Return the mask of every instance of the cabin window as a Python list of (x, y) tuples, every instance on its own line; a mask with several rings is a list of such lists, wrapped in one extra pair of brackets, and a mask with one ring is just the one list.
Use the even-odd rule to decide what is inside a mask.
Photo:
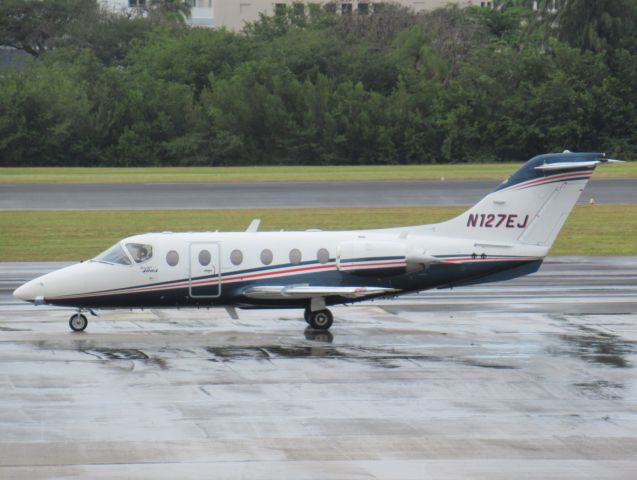
[(167, 262), (169, 266), (176, 266), (179, 262), (179, 255), (177, 251), (172, 250), (167, 253), (166, 258), (166, 262)]
[(199, 262), (202, 266), (206, 266), (210, 264), (211, 260), (211, 253), (207, 250), (201, 250), (199, 253), (198, 258)]
[(260, 257), (261, 261), (264, 265), (268, 265), (272, 263), (273, 259), (273, 255), (272, 251), (268, 249), (264, 249), (261, 253)]
[(152, 257), (152, 252), (153, 250), (151, 245), (131, 243), (126, 244), (126, 248), (135, 262), (140, 263), (144, 262), (148, 260)]
[(302, 260), (302, 254), (300, 250), (298, 249), (293, 249), (290, 251), (289, 258), (291, 263), (294, 264), (299, 264)]
[(243, 254), (241, 250), (236, 249), (231, 252), (230, 259), (232, 264), (236, 266), (240, 265), (242, 263), (243, 259)]
[(131, 262), (121, 245), (118, 243), (100, 254), (93, 259), (94, 261), (112, 264), (131, 265)]
[(320, 263), (324, 264), (328, 262), (329, 260), (329, 253), (327, 249), (323, 248), (322, 248), (318, 250), (317, 254), (317, 258)]

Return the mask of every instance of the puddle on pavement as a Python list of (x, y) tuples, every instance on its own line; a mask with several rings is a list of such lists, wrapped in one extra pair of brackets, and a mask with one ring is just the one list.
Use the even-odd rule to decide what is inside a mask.
[[(555, 355), (563, 355), (579, 358), (590, 363), (618, 368), (628, 368), (632, 366), (626, 357), (636, 352), (636, 343), (624, 340), (620, 336), (605, 332), (589, 326), (583, 325), (569, 324), (577, 333), (559, 334), (555, 336), (561, 343), (557, 346), (553, 346), (548, 349), (549, 353)], [(567, 318), (559, 318), (558, 320), (568, 322)]]
[(137, 349), (120, 349), (98, 348), (92, 348), (94, 349), (79, 350), (84, 353), (94, 356), (102, 360), (148, 360), (149, 356)]
[(476, 361), (474, 360), (468, 359), (466, 360), (462, 360), (462, 363), (469, 366), (473, 366), (482, 368), (495, 369), (505, 369), (509, 370), (516, 369), (519, 367), (509, 365), (505, 365), (489, 363)]
[(139, 349), (133, 348), (111, 348), (95, 346), (95, 342), (91, 341), (81, 340), (73, 342), (71, 347), (67, 346), (62, 346), (51, 342), (43, 341), (34, 342), (35, 347), (45, 350), (69, 350), (76, 351), (102, 361), (118, 361), (122, 360), (129, 361), (140, 361), (147, 365), (153, 365), (163, 369), (167, 369), (167, 361), (163, 358), (149, 355)]
[(121, 348), (117, 349), (113, 348), (89, 348), (87, 349), (78, 349), (83, 353), (93, 356), (101, 360), (111, 361), (118, 360), (134, 360), (141, 361), (147, 365), (154, 365), (164, 370), (168, 368), (166, 360), (159, 357), (152, 357), (140, 350), (136, 349)]
[(623, 384), (604, 380), (595, 380), (595, 381), (576, 383), (572, 384), (579, 392), (588, 397), (594, 399), (603, 399), (614, 400), (623, 398), (623, 391), (625, 387)]
[(7, 327), (0, 326), (0, 331), (13, 332), (20, 332), (31, 331), (28, 329), (23, 329)]
[[(34, 343), (38, 348), (50, 350), (73, 350), (106, 362), (129, 361), (137, 361), (149, 365), (154, 365), (162, 369), (168, 369), (168, 359), (178, 359), (184, 351), (190, 356), (200, 357), (202, 350), (208, 361), (215, 362), (257, 361), (264, 362), (285, 359), (334, 359), (342, 361), (366, 363), (378, 368), (393, 369), (403, 367), (408, 364), (413, 366), (418, 364), (446, 362), (480, 368), (497, 369), (513, 369), (517, 367), (479, 360), (451, 354), (447, 355), (432, 355), (427, 348), (417, 348), (411, 346), (383, 348), (379, 347), (339, 346), (333, 345), (334, 337), (333, 333), (308, 329), (303, 334), (313, 340), (305, 344), (297, 345), (273, 344), (269, 345), (199, 346), (188, 349), (173, 347), (164, 347), (154, 354), (149, 354), (138, 348), (111, 348), (98, 345), (94, 340), (82, 339), (65, 346), (44, 341)], [(239, 339), (227, 338), (228, 342)]]
[(256, 360), (269, 360), (277, 358), (283, 358), (288, 359), (318, 357), (343, 358), (345, 355), (336, 348), (327, 346), (278, 346), (256, 346), (234, 347), (207, 347), (206, 351), (215, 357), (210, 360), (215, 361), (227, 361), (253, 359)]
[(207, 347), (206, 351), (214, 356), (208, 360), (215, 362), (228, 362), (246, 360), (268, 361), (280, 359), (302, 359), (315, 358), (336, 359), (355, 362), (365, 362), (381, 368), (398, 368), (406, 362), (440, 362), (447, 361), (481, 368), (500, 369), (513, 369), (518, 367), (474, 361), (475, 360), (415, 353), (402, 352), (394, 349), (384, 349), (349, 347), (337, 347), (328, 345), (292, 346), (272, 345), (274, 346)]
[(590, 363), (609, 366), (616, 368), (628, 368), (631, 366), (626, 356), (634, 353), (634, 345), (629, 342), (624, 341), (619, 337), (611, 335), (603, 334), (592, 335), (588, 334), (576, 335), (563, 334), (558, 336), (566, 348), (558, 352), (564, 354), (577, 357)]

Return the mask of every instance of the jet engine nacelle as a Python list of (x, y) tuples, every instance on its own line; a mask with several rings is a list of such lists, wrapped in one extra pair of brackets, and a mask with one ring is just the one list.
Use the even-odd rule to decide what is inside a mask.
[(360, 241), (348, 241), (340, 243), (337, 250), (337, 267), (339, 271), (346, 272), (358, 275), (373, 276), (387, 276), (396, 275), (404, 273), (407, 266), (406, 256), (407, 254), (406, 244), (399, 242), (358, 240)]

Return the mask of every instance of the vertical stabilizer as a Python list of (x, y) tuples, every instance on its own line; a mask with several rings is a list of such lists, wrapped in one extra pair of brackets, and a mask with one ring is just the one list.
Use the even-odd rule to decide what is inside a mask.
[(535, 157), (524, 164), (521, 168), (473, 207), (454, 219), (434, 226), (434, 234), (458, 238), (468, 238), (480, 241), (502, 244), (520, 244), (535, 245), (550, 248), (590, 178), (597, 164), (607, 161), (602, 153), (576, 153), (566, 152), (559, 154), (548, 154)]

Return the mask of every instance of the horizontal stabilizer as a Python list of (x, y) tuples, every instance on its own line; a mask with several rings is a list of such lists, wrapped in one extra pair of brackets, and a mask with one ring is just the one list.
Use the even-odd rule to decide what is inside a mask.
[(533, 167), (537, 170), (547, 171), (564, 170), (569, 170), (585, 168), (592, 168), (601, 162), (598, 159), (593, 161), (569, 162), (548, 163)]
[(611, 159), (604, 157), (597, 160), (581, 161), (567, 162), (545, 163), (541, 165), (534, 167), (535, 170), (547, 171), (568, 170), (578, 169), (585, 168), (594, 168), (597, 164), (612, 163), (626, 163), (622, 161), (615, 159)]
[(318, 297), (338, 296), (348, 298), (358, 298), (373, 295), (394, 293), (399, 291), (395, 289), (376, 287), (359, 287), (327, 286), (291, 285), (287, 286), (256, 286), (246, 289), (242, 294), (248, 298), (261, 299), (308, 299)]

